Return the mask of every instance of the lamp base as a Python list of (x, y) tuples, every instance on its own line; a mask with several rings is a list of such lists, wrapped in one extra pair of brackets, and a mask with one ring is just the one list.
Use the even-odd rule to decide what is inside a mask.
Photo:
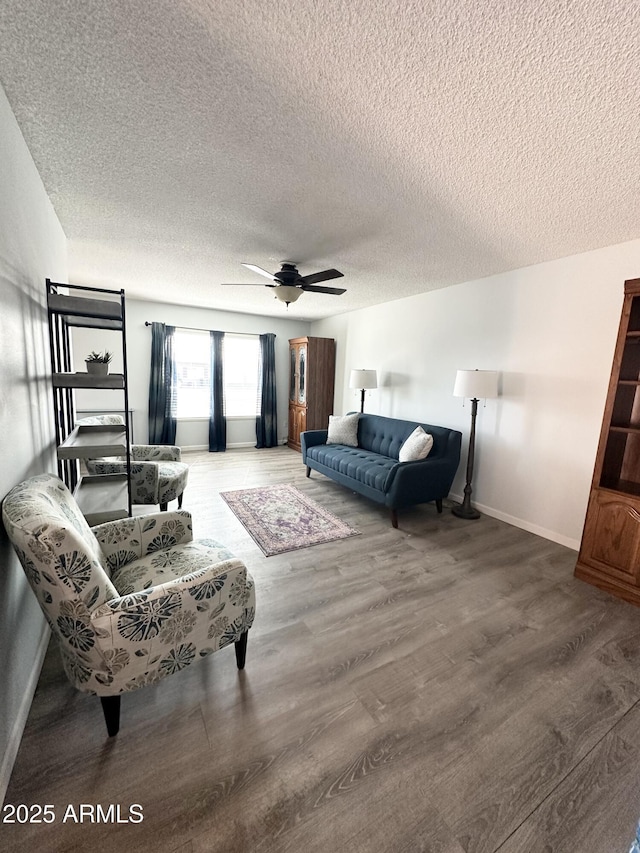
[(472, 507), (463, 504), (458, 506), (454, 506), (451, 511), (456, 516), (460, 518), (472, 520), (478, 519), (481, 517), (481, 513)]

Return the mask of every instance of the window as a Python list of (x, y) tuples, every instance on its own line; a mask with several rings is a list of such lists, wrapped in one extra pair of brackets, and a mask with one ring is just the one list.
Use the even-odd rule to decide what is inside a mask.
[(210, 413), (210, 337), (208, 332), (175, 329), (174, 335), (174, 352), (176, 365), (177, 381), (175, 402), (177, 418), (208, 418)]
[[(176, 417), (182, 419), (210, 417), (210, 336), (208, 332), (176, 329), (174, 336), (174, 348), (177, 378), (176, 399)], [(259, 337), (251, 335), (235, 335), (226, 333), (223, 344), (225, 415), (229, 417), (255, 417), (260, 407), (259, 371), (260, 367), (260, 354)]]
[(258, 414), (260, 406), (259, 380), (260, 350), (258, 336), (236, 335), (226, 333), (224, 339), (224, 380), (225, 414), (229, 417), (249, 416), (254, 417)]

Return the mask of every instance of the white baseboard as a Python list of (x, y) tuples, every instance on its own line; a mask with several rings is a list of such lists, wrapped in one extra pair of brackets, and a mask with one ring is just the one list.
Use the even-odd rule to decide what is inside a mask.
[[(477, 508), (482, 513), (500, 520), (519, 528), (567, 547), (578, 552), (581, 545), (579, 541), (563, 535), (555, 531), (544, 528), (477, 502), (473, 500), (473, 506)], [(463, 496), (450, 493), (449, 498), (460, 503), (463, 501)]]
[[(227, 444), (227, 449), (248, 448), (255, 447), (255, 441), (250, 442), (240, 442)], [(181, 450), (186, 452), (189, 451), (199, 451), (208, 450), (208, 445), (181, 445)], [(287, 438), (277, 440), (279, 445), (287, 445)]]
[[(181, 445), (181, 450), (185, 452), (192, 451), (208, 451), (208, 445)], [(248, 447), (255, 447), (255, 441), (253, 442), (245, 442), (231, 443), (226, 445), (227, 449), (243, 448)]]
[(12, 771), (18, 752), (23, 732), (25, 727), (51, 635), (50, 629), (45, 621), (37, 649), (33, 667), (24, 692), (17, 716), (14, 722), (5, 752), (0, 765), (0, 804), (4, 802)]

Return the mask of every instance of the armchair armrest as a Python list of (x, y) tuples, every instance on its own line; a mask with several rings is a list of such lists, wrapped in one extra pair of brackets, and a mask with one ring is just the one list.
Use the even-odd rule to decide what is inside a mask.
[[(133, 504), (154, 504), (159, 502), (158, 496), (159, 488), (159, 467), (157, 462), (146, 461), (142, 462), (134, 461), (132, 457), (131, 466), (131, 493)], [(97, 475), (110, 474), (121, 474), (126, 475), (127, 471), (126, 460), (113, 458), (113, 459), (86, 460), (87, 471), (91, 474)]]
[[(126, 474), (127, 470), (126, 459), (121, 457), (113, 457), (89, 460), (88, 458), (85, 462), (87, 470), (90, 474)], [(134, 460), (133, 454), (131, 457), (131, 466), (132, 480), (147, 483), (149, 487), (157, 489), (158, 473), (158, 467), (156, 462)]]
[(112, 521), (93, 527), (92, 530), (98, 541), (105, 559), (111, 569), (128, 563), (162, 547), (187, 543), (193, 540), (191, 513), (183, 510), (172, 512), (163, 512)]
[[(229, 617), (241, 615), (244, 609), (254, 602), (253, 582), (243, 562), (236, 557), (213, 564), (197, 571), (144, 590), (116, 597), (99, 606), (90, 615), (91, 622), (98, 638), (106, 641), (107, 647), (122, 644), (124, 638), (135, 643), (142, 640), (151, 640), (163, 623), (183, 609), (202, 612), (208, 608), (204, 604), (213, 604), (212, 599), (217, 599), (217, 612), (224, 611)], [(200, 618), (196, 624), (196, 631), (189, 636), (191, 641), (197, 640), (198, 624), (204, 631), (203, 639), (207, 637), (210, 619)]]
[(131, 446), (132, 459), (138, 462), (181, 461), (181, 450), (179, 446), (159, 445), (143, 445), (135, 444)]

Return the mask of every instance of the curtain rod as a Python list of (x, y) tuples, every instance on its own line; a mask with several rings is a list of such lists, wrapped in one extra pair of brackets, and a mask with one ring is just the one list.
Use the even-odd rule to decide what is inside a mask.
[[(174, 325), (174, 328), (185, 330), (196, 331), (209, 332), (212, 330), (193, 327), (188, 327), (172, 324), (168, 325)], [(225, 330), (227, 334), (243, 336), (259, 336), (260, 333), (246, 333), (236, 332)], [(151, 326), (153, 322), (145, 321), (145, 326)]]

